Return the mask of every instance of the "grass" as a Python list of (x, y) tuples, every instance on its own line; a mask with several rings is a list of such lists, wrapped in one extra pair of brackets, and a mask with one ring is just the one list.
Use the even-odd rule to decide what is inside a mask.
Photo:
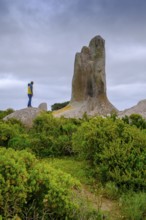
[(121, 210), (126, 219), (131, 220), (146, 220), (146, 193), (142, 192), (138, 193), (131, 192), (131, 193), (126, 194), (122, 196), (120, 200), (121, 200)]
[(43, 159), (52, 166), (57, 169), (59, 169), (69, 174), (81, 182), (82, 188), (79, 197), (83, 200), (86, 205), (83, 209), (86, 209), (90, 207), (96, 210), (97, 211), (99, 211), (103, 212), (106, 217), (105, 219), (110, 220), (116, 220), (120, 219), (119, 214), (120, 216), (119, 212), (118, 201), (117, 201), (110, 199), (105, 198), (102, 194), (102, 190), (101, 185), (97, 183), (95, 185), (95, 180), (92, 178), (90, 173), (89, 172), (89, 168), (86, 162), (84, 161), (77, 160), (76, 158), (71, 158), (66, 157), (62, 158), (51, 158)]
[[(94, 180), (89, 172), (89, 168), (86, 162), (78, 160), (75, 158), (70, 158), (66, 157), (64, 158), (48, 158), (44, 160), (55, 168), (63, 171), (69, 174), (81, 182), (82, 189), (78, 196), (82, 200), (84, 205), (83, 212), (88, 209), (95, 209), (97, 213), (103, 213), (100, 215), (106, 217), (97, 218), (90, 218), (92, 220), (96, 219), (119, 220), (146, 220), (146, 193), (133, 193), (135, 192), (127, 193), (122, 195), (118, 192), (116, 187), (113, 182), (106, 183), (104, 188), (98, 183), (95, 184)], [(84, 216), (80, 219), (86, 220), (88, 218)]]
[(88, 165), (83, 161), (76, 160), (75, 158), (48, 158), (50, 159), (45, 159), (46, 163), (47, 162), (57, 169), (60, 169), (65, 172), (69, 174), (80, 181), (83, 184), (89, 185), (93, 183), (94, 179), (90, 177), (89, 178), (88, 169)]

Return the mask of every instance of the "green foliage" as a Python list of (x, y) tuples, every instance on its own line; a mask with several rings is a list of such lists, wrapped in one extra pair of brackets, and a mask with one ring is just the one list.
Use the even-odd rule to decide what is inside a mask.
[(12, 109), (8, 109), (4, 111), (0, 110), (0, 119), (2, 119), (6, 116), (14, 112), (14, 110)]
[[(15, 120), (11, 119), (13, 120), (4, 121), (0, 121), (0, 146), (3, 146), (7, 147), (12, 145), (10, 144), (9, 146), (9, 142), (14, 142), (11, 140), (15, 139), (19, 139), (19, 136), (23, 136), (24, 130), (24, 128), (20, 121), (13, 119)], [(19, 142), (21, 146), (21, 143), (23, 146), (23, 142)]]
[(16, 216), (20, 217), (20, 219), (77, 219), (79, 208), (78, 204), (74, 200), (76, 192), (80, 185), (77, 181), (74, 180), (71, 176), (53, 168), (49, 165), (43, 162), (38, 161), (33, 155), (25, 151), (15, 151), (11, 149), (0, 148), (0, 211), (0, 215), (5, 219), (11, 219)]
[(82, 219), (83, 220), (101, 220), (106, 219), (110, 220), (109, 216), (108, 216), (101, 211), (100, 209), (98, 210), (96, 210), (92, 208), (88, 207), (83, 207), (86, 209), (84, 210), (82, 206), (82, 212), (79, 213), (78, 220)]
[(105, 185), (104, 190), (103, 188), (103, 193), (102, 193), (106, 198), (113, 199), (117, 199), (119, 196), (119, 190), (117, 186), (116, 186), (114, 182), (107, 182)]
[(120, 202), (122, 214), (124, 215), (124, 219), (129, 220), (142, 220), (146, 219), (146, 194), (142, 192), (140, 193), (136, 193), (133, 192), (126, 194), (121, 197)]
[(17, 124), (18, 126), (19, 124), (19, 128), (24, 130), (25, 127), (24, 127), (23, 123), (19, 120), (15, 118), (10, 118), (6, 121), (5, 122), (5, 123), (13, 125)]
[(23, 149), (31, 150), (32, 146), (32, 141), (29, 136), (30, 135), (23, 133), (25, 134), (21, 133), (23, 134), (18, 133), (18, 134), (10, 139), (8, 143), (8, 147), (12, 148), (16, 150), (25, 150)]
[(72, 147), (72, 135), (76, 130), (79, 122), (76, 120), (67, 119), (63, 118), (56, 118), (51, 115), (53, 114), (43, 114), (39, 116), (34, 120), (34, 125), (33, 127), (31, 139), (32, 139), (32, 149), (37, 155), (42, 157), (53, 156), (71, 155), (73, 154)]
[(111, 118), (105, 118), (97, 117), (91, 119), (88, 123), (84, 122), (78, 129), (78, 131), (74, 134), (73, 139), (73, 147), (76, 152), (83, 158), (89, 161), (90, 164), (96, 178), (100, 180), (103, 184), (108, 181), (113, 181), (119, 187), (126, 188), (141, 189), (146, 187), (146, 175), (145, 171), (146, 161), (146, 135), (138, 129), (136, 127), (125, 124), (122, 120), (118, 119), (114, 120)]
[(112, 119), (113, 119), (114, 122), (118, 117), (117, 114), (117, 112), (113, 111), (110, 116), (107, 116)]
[(60, 103), (56, 103), (51, 106), (51, 110), (53, 111), (58, 110), (68, 105), (69, 103), (69, 101), (65, 101), (67, 102)]
[(0, 146), (7, 146), (9, 141), (9, 140), (15, 136), (16, 136), (18, 130), (18, 126), (16, 125), (14, 126), (10, 124), (6, 123), (0, 121)]
[[(28, 190), (27, 187), (27, 183), (29, 176), (26, 167), (26, 165), (29, 170), (34, 161), (34, 157), (31, 155), (23, 152), (23, 156), (22, 158), (22, 153), (16, 153), (12, 150), (11, 149), (7, 150), (2, 148), (0, 150), (0, 186), (1, 184), (0, 191), (0, 214), (6, 219), (8, 219), (21, 211), (23, 204), (25, 204)], [(25, 165), (24, 160), (27, 160)]]
[(11, 119), (7, 121), (0, 121), (0, 146), (10, 147), (16, 150), (29, 149), (37, 155), (41, 157), (45, 157), (49, 156), (50, 157), (66, 155), (73, 155), (74, 153), (72, 149), (72, 134), (77, 131), (77, 127), (81, 124), (81, 120), (77, 119), (73, 119), (57, 118), (53, 117), (51, 113), (44, 113), (36, 118), (33, 125), (33, 128), (29, 130), (23, 126), (21, 122), (15, 119)]
[(71, 175), (71, 176), (79, 180), (81, 183), (89, 185), (90, 184), (93, 182), (93, 178), (88, 173), (89, 166), (88, 165), (86, 162), (86, 161), (77, 160), (76, 158), (72, 157), (65, 157), (61, 158), (48, 158), (44, 160), (49, 163), (52, 166), (57, 169), (60, 169), (66, 173), (72, 174)]
[(135, 125), (137, 128), (142, 129), (146, 129), (146, 121), (141, 115), (137, 114), (130, 114), (132, 115), (128, 116), (127, 115), (122, 118), (122, 120), (126, 123), (131, 125)]

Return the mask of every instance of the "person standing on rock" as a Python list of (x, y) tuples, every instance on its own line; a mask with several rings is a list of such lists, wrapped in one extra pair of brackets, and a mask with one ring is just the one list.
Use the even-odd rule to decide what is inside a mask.
[(28, 97), (29, 101), (28, 99), (28, 105), (26, 106), (31, 107), (32, 107), (31, 104), (33, 93), (33, 86), (34, 82), (32, 80), (31, 83), (28, 83)]

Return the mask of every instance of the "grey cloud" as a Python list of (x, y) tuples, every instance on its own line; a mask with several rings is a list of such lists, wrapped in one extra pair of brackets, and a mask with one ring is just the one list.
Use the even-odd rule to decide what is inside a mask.
[(0, 17), (4, 17), (2, 16), (9, 13), (9, 6), (8, 8), (9, 5), (7, 0), (1, 0), (0, 3)]
[[(81, 47), (88, 44), (91, 38), (99, 34), (106, 40), (106, 62), (107, 84), (110, 97), (119, 105), (118, 98), (122, 100), (125, 96), (122, 97), (122, 88), (130, 89), (134, 87), (124, 87), (123, 85), (131, 85), (137, 81), (141, 83), (146, 80), (145, 75), (145, 52), (139, 52), (139, 47), (145, 48), (146, 43), (145, 18), (145, 0), (125, 0), (121, 1), (113, 0), (70, 0), (28, 0), (24, 1), (16, 0), (0, 0), (0, 27), (1, 31), (0, 40), (0, 76), (2, 80), (8, 76), (13, 75), (14, 78), (12, 82), (17, 81), (21, 88), (18, 86), (20, 96), (15, 98), (16, 93), (13, 93), (13, 99), (12, 106), (19, 108), (23, 107), (26, 103), (27, 97), (25, 93), (27, 82), (31, 80), (35, 81), (36, 96), (34, 98), (34, 103), (37, 105), (40, 101), (45, 99), (49, 104), (51, 103), (69, 100), (71, 95), (71, 82), (73, 74), (73, 69), (75, 53), (81, 50)], [(4, 92), (8, 108), (10, 104), (9, 99), (12, 87), (8, 88), (8, 84), (3, 81), (7, 89), (0, 88), (0, 99), (4, 102), (2, 93)], [(113, 93), (112, 88), (122, 84), (123, 87), (118, 87)], [(137, 54), (136, 56), (130, 55), (131, 46), (133, 49), (133, 53)], [(6, 106), (6, 102), (0, 105), (0, 109)], [(138, 97), (143, 97), (141, 93), (135, 89), (138, 93)], [(23, 101), (19, 100), (19, 105), (16, 99), (22, 97)], [(125, 55), (125, 46), (128, 48)]]
[[(143, 99), (145, 99), (146, 89), (146, 83), (140, 84), (142, 83), (135, 83), (133, 84), (122, 84), (117, 86), (109, 87), (108, 90), (108, 94), (110, 99), (114, 105), (119, 107), (118, 108), (119, 110), (123, 110), (127, 108), (129, 108), (135, 105), (140, 101), (139, 97), (141, 97), (141, 101)], [(115, 93), (117, 94), (115, 97)]]

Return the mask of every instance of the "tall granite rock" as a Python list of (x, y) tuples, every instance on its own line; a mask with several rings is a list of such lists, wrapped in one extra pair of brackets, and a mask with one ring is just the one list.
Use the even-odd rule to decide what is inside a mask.
[(65, 108), (54, 114), (59, 115), (57, 116), (63, 115), (69, 117), (81, 117), (85, 112), (89, 115), (97, 115), (95, 114), (105, 115), (117, 110), (109, 101), (107, 97), (106, 90), (106, 85), (105, 62), (105, 43), (104, 39), (100, 36), (95, 36), (90, 42), (88, 47), (86, 46), (83, 47), (80, 53), (76, 53), (74, 67), (74, 73), (72, 83), (72, 92), (70, 104)]
[(106, 96), (106, 88), (105, 67), (105, 43), (103, 39), (99, 36), (95, 36), (91, 41), (90, 40), (89, 47), (84, 46), (81, 51), (81, 53), (77, 53), (75, 57), (74, 72), (74, 74), (72, 82), (72, 95), (71, 102), (77, 101), (80, 102), (85, 101), (89, 98), (97, 98), (97, 99), (101, 98), (102, 95)]

